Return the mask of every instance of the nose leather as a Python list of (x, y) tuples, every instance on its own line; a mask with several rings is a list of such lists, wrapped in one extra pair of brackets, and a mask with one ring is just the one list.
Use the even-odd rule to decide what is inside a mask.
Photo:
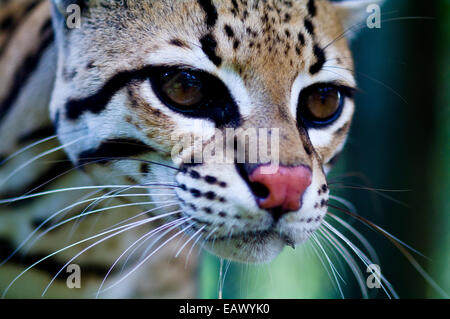
[(312, 181), (312, 174), (311, 169), (305, 166), (288, 167), (280, 166), (276, 172), (271, 174), (264, 174), (263, 171), (264, 166), (260, 166), (249, 175), (250, 182), (255, 183), (259, 183), (265, 186), (268, 191), (268, 196), (265, 198), (257, 198), (257, 202), (260, 208), (265, 209), (280, 209), (284, 212), (293, 211), (298, 211), (301, 207), (301, 202), (303, 194), (310, 185)]

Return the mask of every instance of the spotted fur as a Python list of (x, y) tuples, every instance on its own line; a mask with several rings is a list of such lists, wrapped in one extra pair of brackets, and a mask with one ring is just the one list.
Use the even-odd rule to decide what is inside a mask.
[[(305, 128), (297, 119), (298, 96), (303, 89), (315, 83), (335, 83), (348, 87), (355, 87), (351, 55), (346, 38), (341, 36), (350, 22), (348, 5), (319, 0), (278, 1), (244, 0), (222, 1), (203, 0), (101, 1), (56, 0), (52, 1), (7, 1), (1, 12), (0, 55), (0, 130), (2, 138), (0, 154), (5, 158), (30, 143), (55, 132), (58, 138), (43, 144), (0, 168), (1, 176), (5, 177), (18, 166), (49, 148), (61, 145), (73, 165), (79, 168), (45, 186), (50, 189), (80, 185), (145, 185), (150, 183), (173, 184), (174, 189), (152, 190), (151, 200), (169, 201), (174, 198), (181, 212), (174, 217), (188, 218), (190, 222), (180, 226), (190, 235), (201, 233), (207, 249), (222, 257), (244, 262), (261, 263), (274, 259), (286, 245), (297, 245), (307, 240), (320, 225), (326, 213), (329, 196), (326, 175), (345, 143), (354, 110), (353, 99), (348, 95), (340, 118), (324, 128)], [(170, 138), (173, 134), (202, 136), (204, 145), (214, 144), (213, 133), (216, 128), (224, 132), (228, 128), (276, 128), (280, 130), (280, 163), (285, 166), (307, 166), (312, 172), (312, 182), (303, 196), (301, 209), (283, 216), (278, 220), (257, 205), (254, 194), (236, 164), (220, 164), (205, 162), (195, 165), (183, 165), (183, 159), (192, 156), (193, 149), (186, 150), (174, 161), (170, 155), (177, 142)], [(221, 81), (232, 96), (234, 105), (225, 121), (187, 117), (165, 106), (152, 89), (148, 75), (160, 65), (187, 67), (207, 72)], [(55, 210), (77, 201), (82, 194), (76, 192), (46, 201), (40, 199), (5, 207), (0, 217), (0, 237), (4, 243), (1, 257), (7, 257), (29, 233)], [(174, 244), (164, 249), (158, 259), (120, 291), (119, 296), (136, 295), (146, 289), (145, 296), (191, 296), (194, 292), (192, 281), (195, 258), (187, 270), (175, 277), (168, 274), (178, 272), (180, 265), (162, 266), (178, 247)], [(28, 166), (14, 178), (1, 185), (2, 198), (20, 195), (67, 170), (64, 154), (51, 155), (53, 161), (63, 161), (60, 167), (49, 162), (38, 169)], [(144, 229), (121, 238), (108, 248), (100, 248), (79, 258), (92, 270), (93, 287), (124, 248), (149, 229)], [(47, 235), (30, 251), (31, 255), (42, 256), (60, 248), (68, 231), (66, 227), (52, 235)], [(67, 28), (65, 7), (77, 3), (82, 10), (81, 29)], [(48, 269), (51, 274), (80, 248), (51, 258)], [(124, 209), (118, 217), (100, 217), (102, 226), (111, 225), (137, 212)], [(79, 240), (103, 228), (89, 229), (91, 217), (74, 234)], [(13, 259), (5, 265), (17, 272), (19, 260)], [(46, 280), (50, 274), (37, 265), (36, 270)], [(68, 214), (74, 217), (80, 210), (76, 208)], [(243, 170), (251, 171), (255, 167), (247, 166)], [(174, 285), (175, 278), (183, 284)]]

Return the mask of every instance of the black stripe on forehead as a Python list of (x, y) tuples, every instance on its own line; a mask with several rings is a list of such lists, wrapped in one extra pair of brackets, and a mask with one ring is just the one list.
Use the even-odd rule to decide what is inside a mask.
[(198, 0), (199, 5), (200, 5), (205, 12), (206, 16), (206, 22), (208, 27), (212, 27), (215, 25), (218, 18), (217, 10), (216, 9), (212, 2), (212, 0)]
[(200, 40), (200, 44), (201, 42), (203, 52), (207, 55), (207, 56), (216, 66), (220, 66), (222, 62), (222, 58), (219, 57), (216, 53), (217, 46), (217, 42), (213, 36), (211, 35), (213, 34), (208, 34), (201, 38)]
[(317, 9), (315, 3), (315, 1), (313, 0), (309, 0), (307, 4), (307, 6), (308, 12), (311, 17), (315, 17), (316, 13), (317, 13)]
[(319, 72), (322, 68), (326, 61), (326, 56), (324, 50), (320, 48), (317, 44), (315, 44), (313, 50), (313, 52), (317, 60), (310, 68), (310, 74), (314, 75), (315, 74)]

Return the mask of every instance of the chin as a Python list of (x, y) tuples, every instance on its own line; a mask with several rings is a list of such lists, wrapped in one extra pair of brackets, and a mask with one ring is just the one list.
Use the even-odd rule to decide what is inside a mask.
[(286, 240), (279, 235), (273, 232), (268, 233), (248, 233), (238, 236), (218, 238), (212, 240), (205, 246), (207, 250), (221, 258), (238, 262), (250, 264), (261, 264), (268, 263), (275, 259), (282, 251), (286, 245)]

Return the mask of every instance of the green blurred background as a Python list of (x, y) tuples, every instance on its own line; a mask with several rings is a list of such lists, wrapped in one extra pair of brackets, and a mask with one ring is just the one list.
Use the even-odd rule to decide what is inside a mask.
[[(416, 17), (384, 22), (381, 29), (364, 30), (352, 44), (356, 63), (357, 78), (361, 91), (357, 96), (357, 112), (346, 150), (329, 178), (338, 178), (345, 185), (363, 185), (382, 189), (410, 190), (406, 192), (384, 193), (407, 205), (402, 205), (370, 191), (337, 187), (332, 189), (332, 194), (342, 196), (355, 205), (359, 213), (420, 251), (429, 259), (414, 255), (423, 267), (449, 295), (450, 291), (450, 68), (450, 0), (425, 1), (421, 0), (389, 0), (382, 8), (382, 18)], [(226, 276), (223, 292), (223, 298), (341, 298), (309, 243), (295, 250), (287, 249), (272, 264), (261, 266), (231, 264)], [(372, 243), (379, 255), (382, 274), (392, 283), (401, 298), (442, 298), (418, 273), (403, 255), (387, 239), (348, 217), (337, 214), (353, 225)], [(198, 296), (202, 298), (217, 298), (220, 260), (205, 252), (199, 275), (201, 280)], [(355, 279), (340, 258), (328, 253), (345, 280), (341, 285), (346, 298), (360, 298), (361, 294)], [(381, 290), (376, 289), (371, 292), (371, 297), (386, 298)], [(356, 177), (342, 178), (346, 174)], [(360, 265), (364, 274), (366, 269)]]

